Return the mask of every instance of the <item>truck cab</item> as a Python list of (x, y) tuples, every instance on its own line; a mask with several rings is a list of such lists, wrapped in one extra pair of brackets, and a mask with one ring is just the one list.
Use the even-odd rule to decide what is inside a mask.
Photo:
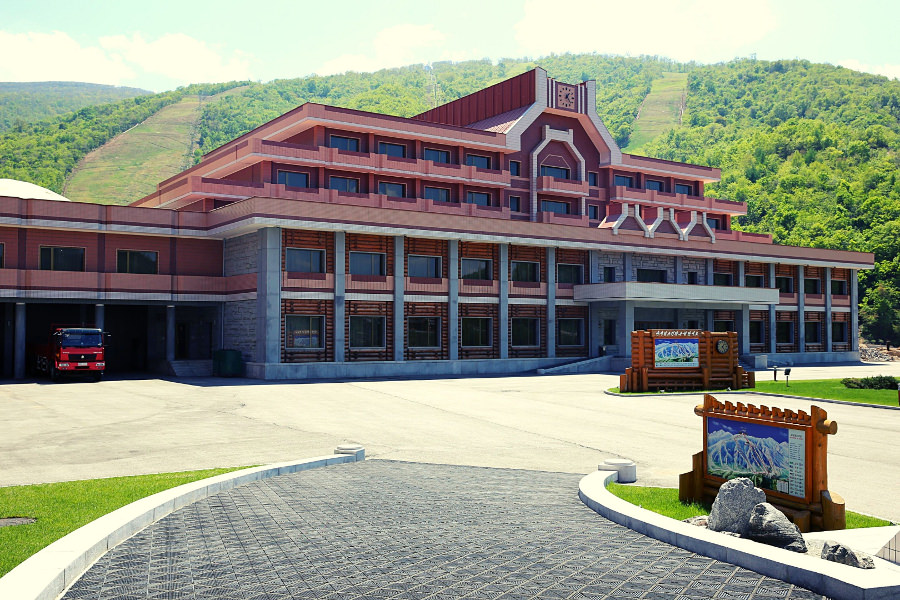
[(56, 327), (51, 331), (48, 343), (37, 350), (37, 371), (47, 373), (53, 381), (64, 375), (89, 375), (97, 382), (105, 369), (105, 333), (98, 328), (76, 327)]

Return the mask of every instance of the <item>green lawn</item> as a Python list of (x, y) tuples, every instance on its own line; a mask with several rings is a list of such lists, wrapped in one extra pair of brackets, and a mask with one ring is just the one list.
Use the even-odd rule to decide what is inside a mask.
[(629, 143), (625, 150), (632, 153), (640, 151), (640, 147), (667, 130), (675, 127), (680, 124), (682, 95), (685, 91), (687, 82), (687, 73), (665, 73), (663, 77), (652, 82), (651, 90), (643, 102), (640, 113), (633, 126), (633, 131), (629, 139)]
[(0, 527), (0, 577), (33, 554), (83, 525), (136, 500), (176, 486), (243, 468), (235, 467), (184, 472), (43, 484), (0, 488), (0, 518), (27, 517), (38, 519), (34, 524)]
[[(683, 504), (678, 500), (678, 490), (674, 488), (660, 488), (610, 483), (607, 489), (614, 495), (622, 499), (656, 513), (679, 520), (683, 520), (693, 516), (709, 514), (709, 507), (694, 503), (689, 505)], [(893, 523), (878, 518), (846, 511), (847, 529), (888, 526)]]

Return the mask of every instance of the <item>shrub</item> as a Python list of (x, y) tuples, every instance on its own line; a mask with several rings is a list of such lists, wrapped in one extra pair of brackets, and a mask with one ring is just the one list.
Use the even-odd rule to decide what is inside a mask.
[(861, 379), (855, 378), (844, 378), (841, 382), (846, 388), (853, 389), (864, 389), (887, 390), (896, 389), (898, 384), (898, 377), (880, 375), (872, 377), (865, 377)]
[(862, 381), (857, 378), (844, 378), (841, 382), (846, 388), (851, 389), (863, 389)]

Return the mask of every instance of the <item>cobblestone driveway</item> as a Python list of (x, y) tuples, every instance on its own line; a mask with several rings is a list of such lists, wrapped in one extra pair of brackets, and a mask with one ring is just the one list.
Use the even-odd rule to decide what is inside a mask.
[(659, 542), (607, 521), (583, 505), (577, 497), (578, 475), (370, 460), (361, 463), (327, 467), (252, 483), (192, 504), (150, 526), (105, 555), (65, 594), (66, 599), (309, 599), (491, 599), (634, 598), (665, 599), (730, 598), (734, 599), (821, 598), (813, 592)]

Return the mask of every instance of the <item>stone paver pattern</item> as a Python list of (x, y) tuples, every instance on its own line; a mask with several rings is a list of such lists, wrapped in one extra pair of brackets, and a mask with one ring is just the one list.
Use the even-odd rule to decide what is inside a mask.
[(362, 463), (328, 467), (260, 481), (209, 497), (170, 514), (108, 552), (65, 594), (64, 599), (121, 600), (141, 598), (243, 600), (330, 599), (534, 599), (538, 600), (624, 598), (667, 599), (725, 598), (754, 600), (822, 598), (808, 590), (656, 541), (606, 520), (582, 504), (577, 495), (578, 474), (368, 460)]

